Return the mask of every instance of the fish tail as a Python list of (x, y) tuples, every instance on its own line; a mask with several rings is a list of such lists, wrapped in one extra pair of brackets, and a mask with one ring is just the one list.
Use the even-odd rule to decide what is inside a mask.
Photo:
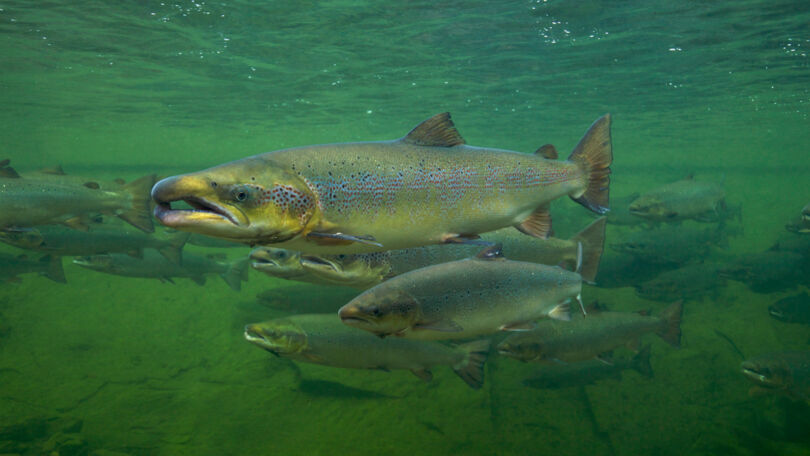
[(123, 190), (127, 192), (131, 195), (131, 208), (116, 215), (137, 228), (148, 233), (154, 232), (151, 207), (151, 189), (157, 180), (155, 174), (144, 176), (136, 180), (124, 185)]
[(656, 332), (664, 341), (677, 348), (680, 346), (681, 332), (680, 326), (683, 306), (682, 300), (678, 300), (662, 311), (661, 316), (662, 324), (658, 331)]
[(610, 166), (612, 162), (611, 119), (610, 114), (606, 114), (595, 121), (574, 149), (568, 160), (578, 165), (586, 177), (586, 187), (582, 193), (576, 196), (570, 195), (573, 200), (593, 211), (600, 214), (606, 213), (609, 209), (609, 200)]
[(647, 344), (631, 359), (632, 368), (635, 370), (641, 375), (648, 378), (653, 378), (653, 370), (650, 362), (651, 350), (651, 345)]
[(168, 240), (168, 245), (157, 249), (158, 252), (165, 258), (171, 262), (178, 265), (182, 264), (182, 251), (184, 246), (191, 234), (187, 232), (178, 232), (171, 235)]
[(581, 243), (582, 247), (582, 258), (580, 275), (587, 282), (593, 284), (598, 271), (600, 260), (604, 250), (605, 237), (606, 217), (600, 217), (570, 239), (571, 241)]
[(231, 263), (226, 272), (220, 275), (232, 290), (237, 291), (241, 291), (241, 281), (248, 281), (248, 272), (249, 260), (248, 258), (244, 258)]
[(484, 382), (484, 365), (486, 361), (490, 347), (490, 339), (482, 339), (457, 346), (463, 351), (465, 356), (461, 362), (453, 367), (454, 372), (471, 387), (475, 389), (481, 388)]
[(39, 261), (43, 263), (47, 263), (47, 268), (43, 275), (49, 279), (59, 283), (67, 283), (63, 268), (61, 256), (45, 255)]

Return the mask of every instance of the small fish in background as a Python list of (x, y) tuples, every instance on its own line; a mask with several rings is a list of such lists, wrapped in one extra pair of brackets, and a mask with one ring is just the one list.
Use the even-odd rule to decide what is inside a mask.
[(250, 252), (249, 256), (252, 268), (269, 276), (289, 280), (305, 282), (312, 282), (307, 279), (308, 274), (300, 264), (301, 257), (300, 253), (295, 251), (270, 247), (257, 247)]
[(780, 299), (768, 307), (769, 314), (774, 318), (782, 322), (805, 324), (810, 325), (810, 296), (806, 291), (796, 295)]
[(523, 380), (522, 384), (531, 388), (546, 389), (555, 389), (591, 385), (606, 379), (621, 380), (623, 370), (633, 370), (647, 378), (653, 378), (653, 371), (650, 363), (651, 345), (647, 344), (636, 354), (631, 358), (612, 358), (609, 364), (601, 360), (590, 360), (564, 364), (560, 363), (549, 364), (539, 369), (532, 375)]
[(810, 204), (807, 204), (802, 210), (800, 215), (794, 219), (788, 222), (785, 227), (788, 231), (799, 234), (806, 234), (810, 233)]
[[(466, 145), (446, 112), (426, 119), (400, 140), (318, 145), (275, 151), (224, 164), (203, 171), (165, 178), (152, 188), (156, 217), (166, 226), (250, 244), (272, 245), (308, 253), (364, 253), (446, 243), (475, 243), (479, 234), (511, 226), (533, 237), (547, 238), (551, 230), (550, 201), (567, 195), (595, 213), (606, 213), (609, 205), (609, 179), (612, 151), (609, 114), (595, 120), (566, 161), (559, 161), (554, 146), (543, 146), (533, 155)], [(173, 209), (172, 204), (183, 201), (192, 206), (192, 210)]]
[(62, 283), (66, 283), (66, 280), (60, 257), (52, 255), (45, 255), (37, 259), (33, 259), (24, 254), (16, 256), (4, 254), (0, 254), (0, 281), (19, 281), (19, 275), (34, 273), (39, 274), (55, 282)]
[(145, 249), (142, 259), (123, 254), (109, 254), (78, 257), (73, 260), (74, 264), (97, 271), (120, 276), (144, 278), (154, 278), (165, 282), (174, 283), (172, 278), (187, 278), (200, 285), (205, 285), (207, 274), (218, 274), (232, 290), (238, 291), (241, 289), (241, 282), (248, 280), (248, 259), (244, 258), (228, 263), (216, 260), (216, 255), (205, 257), (184, 252), (182, 266), (170, 261), (152, 249)]
[(616, 251), (631, 255), (640, 260), (649, 263), (669, 263), (677, 265), (682, 265), (694, 260), (706, 258), (714, 247), (727, 246), (727, 240), (730, 235), (736, 234), (737, 230), (733, 228), (727, 228), (722, 224), (718, 224), (715, 228), (697, 228), (688, 225), (674, 226), (663, 226), (655, 229), (632, 232), (627, 236), (610, 245)]
[(765, 250), (767, 251), (736, 255), (735, 258), (722, 265), (719, 270), (720, 276), (744, 283), (754, 292), (767, 293), (796, 288), (802, 279), (806, 280), (808, 269), (807, 259), (801, 255), (790, 251), (774, 250)]
[(649, 223), (651, 222), (630, 212), (630, 204), (639, 198), (640, 194), (636, 192), (626, 196), (620, 197), (611, 196), (611, 210), (607, 214), (607, 223), (612, 225), (625, 226), (636, 226)]
[(645, 299), (668, 302), (683, 300), (696, 299), (709, 294), (716, 294), (726, 283), (725, 279), (718, 275), (720, 265), (716, 263), (701, 263), (683, 266), (677, 269), (662, 272), (654, 278), (636, 285), (635, 290), (637, 295)]
[(742, 362), (741, 371), (755, 386), (751, 388), (750, 394), (782, 394), (794, 400), (810, 401), (810, 352), (806, 351), (796, 352), (774, 352), (755, 357)]
[(727, 220), (733, 217), (739, 220), (741, 216), (740, 207), (732, 208), (726, 205), (724, 187), (719, 183), (695, 180), (691, 175), (685, 179), (664, 185), (642, 194), (629, 205), (629, 212), (633, 215), (650, 221), (661, 222), (677, 222), (685, 220), (693, 220), (701, 222), (717, 222)]
[(432, 379), (431, 367), (447, 365), (472, 388), (479, 389), (484, 383), (484, 366), (490, 346), (490, 340), (479, 340), (452, 347), (438, 343), (394, 338), (381, 339), (369, 333), (344, 325), (332, 314), (310, 314), (293, 316), (247, 325), (243, 334), (246, 340), (278, 356), (298, 361), (342, 368), (391, 370), (404, 368), (426, 382)]
[(683, 303), (679, 301), (664, 309), (659, 316), (651, 316), (646, 313), (622, 312), (613, 312), (591, 307), (586, 316), (577, 315), (568, 322), (561, 322), (550, 320), (538, 322), (536, 329), (507, 336), (497, 347), (500, 354), (526, 362), (559, 362), (568, 363), (604, 358), (606, 354), (619, 347), (626, 346), (630, 348), (639, 347), (641, 335), (653, 332), (674, 347), (679, 347), (681, 335), (680, 327)]
[(155, 180), (154, 175), (146, 176), (117, 188), (103, 189), (96, 181), (89, 181), (79, 184), (64, 179), (60, 176), (45, 174), (22, 178), (9, 164), (9, 160), (2, 160), (0, 164), (0, 230), (17, 230), (42, 225), (63, 224), (75, 229), (86, 230), (97, 214), (107, 214), (116, 216), (145, 232), (154, 232), (151, 214), (149, 191)]
[[(319, 255), (305, 254), (301, 256), (301, 266), (310, 274), (298, 280), (314, 282), (319, 279), (323, 284), (336, 284), (365, 289), (407, 272), (436, 264), (465, 259), (476, 254), (481, 247), (472, 245), (438, 245), (363, 254)], [(512, 229), (504, 229), (482, 235), (484, 241), (502, 245), (504, 255), (512, 260), (551, 265), (559, 265), (571, 270), (579, 269), (580, 274), (585, 281), (591, 283), (595, 280), (604, 246), (606, 219), (603, 217), (594, 221), (581, 231), (569, 239), (552, 238), (541, 240), (526, 236)]]
[(542, 318), (570, 319), (569, 302), (580, 299), (582, 280), (578, 273), (550, 266), (504, 259), (499, 245), (485, 249), (473, 258), (430, 266), (409, 272), (386, 281), (362, 293), (339, 310), (338, 315), (345, 324), (368, 331), (381, 337), (390, 336), (426, 340), (461, 339), (505, 331), (524, 331), (535, 326), (535, 321)]
[(59, 226), (43, 226), (26, 230), (0, 231), (0, 241), (19, 248), (43, 252), (58, 256), (84, 256), (109, 253), (124, 253), (139, 258), (143, 257), (143, 249), (148, 248), (155, 249), (168, 260), (180, 265), (182, 259), (182, 250), (190, 233), (178, 232), (164, 238), (134, 230), (121, 225), (107, 222), (95, 225), (88, 231), (81, 231)]

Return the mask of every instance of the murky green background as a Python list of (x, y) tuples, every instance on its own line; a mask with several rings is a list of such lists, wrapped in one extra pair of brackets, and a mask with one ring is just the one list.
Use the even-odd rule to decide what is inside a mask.
[[(733, 240), (730, 253), (767, 248), (808, 199), (810, 131), (810, 3), (803, 1), (404, 1), (119, 1), (52, 1), (0, 1), (0, 156), (22, 171), (60, 164), (70, 173), (102, 178), (191, 171), (261, 152), (295, 145), (396, 138), (432, 114), (449, 110), (467, 143), (530, 152), (546, 142), (569, 151), (592, 121), (605, 112), (613, 113), (615, 159), (612, 195), (621, 196), (688, 175), (725, 182), (730, 201), (744, 205), (744, 235)], [(336, 309), (353, 295), (351, 290), (295, 285), (255, 274), (239, 294), (213, 276), (204, 288), (181, 278), (176, 285), (104, 275), (74, 267), (66, 260), (67, 286), (29, 275), (20, 283), (0, 284), (0, 429), (22, 423), (43, 423), (32, 442), (53, 439), (59, 423), (80, 419), (84, 453), (149, 455), (298, 454), (808, 454), (809, 442), (775, 439), (768, 426), (783, 423), (795, 407), (775, 398), (747, 396), (748, 384), (738, 371), (740, 357), (714, 330), (727, 334), (747, 356), (770, 350), (808, 349), (808, 327), (783, 324), (767, 317), (766, 305), (790, 293), (756, 294), (734, 281), (714, 295), (685, 305), (683, 347), (676, 351), (652, 337), (654, 380), (632, 373), (585, 388), (545, 391), (526, 388), (519, 381), (536, 368), (492, 355), (483, 390), (471, 391), (447, 369), (436, 369), (434, 382), (425, 384), (407, 372), (345, 371), (305, 364), (296, 369), (242, 341), (242, 325), (283, 314), (256, 302), (256, 293), (278, 286), (278, 298)], [(637, 298), (631, 288), (587, 289), (584, 296), (626, 311), (663, 306)], [(556, 204), (561, 235), (575, 232), (591, 218), (567, 201)], [(1, 431), (0, 437), (24, 442), (22, 435)], [(622, 229), (609, 228), (608, 241), (622, 236)]]

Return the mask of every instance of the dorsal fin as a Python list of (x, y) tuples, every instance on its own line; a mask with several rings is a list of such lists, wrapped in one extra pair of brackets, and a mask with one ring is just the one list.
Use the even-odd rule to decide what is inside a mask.
[(56, 165), (56, 166), (44, 168), (38, 171), (42, 174), (59, 175), (66, 175), (66, 174), (62, 168), (61, 165)]
[(536, 153), (534, 154), (539, 155), (547, 159), (554, 159), (554, 160), (558, 159), (558, 153), (555, 147), (551, 144), (546, 144), (537, 149)]
[(455, 127), (448, 112), (444, 112), (433, 116), (419, 124), (404, 137), (399, 140), (410, 144), (421, 146), (446, 147), (451, 147), (465, 144), (465, 141), (458, 132)]
[(504, 259), (502, 248), (502, 244), (499, 243), (492, 246), (490, 246), (480, 251), (475, 257), (477, 259), (490, 261), (491, 260), (500, 260)]
[(10, 161), (9, 159), (5, 159), (0, 162), (0, 177), (11, 178), (20, 178), (19, 174), (10, 165), (9, 167)]

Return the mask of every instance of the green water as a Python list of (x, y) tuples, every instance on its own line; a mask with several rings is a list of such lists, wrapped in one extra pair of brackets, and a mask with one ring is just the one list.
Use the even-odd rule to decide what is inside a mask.
[[(592, 121), (607, 111), (613, 115), (614, 156), (612, 195), (622, 196), (688, 175), (724, 182), (731, 202), (743, 205), (744, 235), (731, 240), (731, 254), (767, 249), (808, 199), (810, 131), (810, 3), (802, 1), (673, 2), (669, 1), (414, 1), (120, 2), (0, 1), (0, 156), (22, 171), (60, 164), (70, 173), (110, 179), (193, 171), (248, 155), (297, 145), (397, 138), (432, 114), (449, 110), (467, 143), (529, 152), (550, 141), (566, 156)], [(75, 267), (65, 260), (67, 286), (34, 275), (0, 286), (0, 453), (123, 454), (141, 455), (316, 454), (809, 454), (810, 443), (787, 429), (800, 417), (807, 421), (808, 408), (774, 396), (748, 397), (749, 384), (739, 372), (740, 356), (714, 330), (727, 334), (746, 356), (774, 350), (808, 350), (809, 327), (769, 319), (768, 304), (797, 290), (760, 295), (735, 282), (685, 306), (682, 349), (675, 350), (653, 337), (653, 380), (628, 372), (621, 381), (607, 380), (581, 389), (539, 390), (524, 387), (520, 381), (537, 367), (491, 355), (484, 388), (473, 392), (448, 369), (437, 368), (432, 383), (424, 383), (407, 372), (355, 371), (289, 363), (256, 349), (242, 339), (243, 324), (284, 315), (257, 302), (255, 294), (276, 287), (292, 307), (301, 301), (336, 308), (352, 297), (352, 290), (293, 284), (254, 274), (239, 294), (213, 276), (203, 288), (181, 278), (175, 284), (105, 275)], [(586, 288), (585, 300), (599, 299), (620, 310), (661, 309), (662, 304), (639, 299), (630, 288)], [(590, 220), (583, 208), (560, 201), (558, 231), (568, 236)], [(621, 238), (627, 229), (609, 227), (608, 240)], [(226, 252), (234, 259), (248, 250)]]

